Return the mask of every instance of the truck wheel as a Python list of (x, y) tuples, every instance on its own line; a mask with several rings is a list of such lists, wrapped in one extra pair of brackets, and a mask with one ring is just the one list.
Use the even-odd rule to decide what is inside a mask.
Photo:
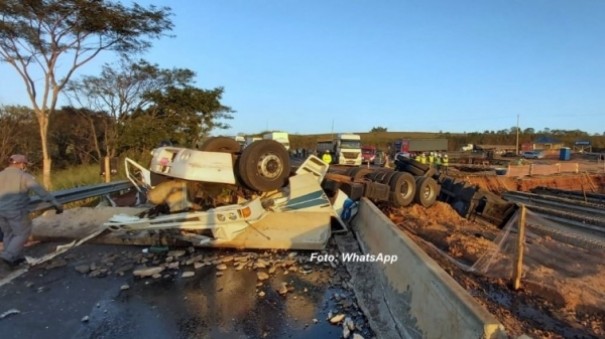
[(420, 163), (420, 162), (413, 159), (407, 158), (403, 156), (399, 156), (394, 160), (400, 162), (403, 164), (407, 164), (420, 170), (424, 173), (425, 172), (430, 168), (430, 166), (425, 164)]
[(355, 168), (350, 172), (350, 177), (351, 177), (353, 181), (361, 181), (365, 179), (366, 174), (372, 173), (372, 170), (370, 169), (359, 167)]
[(239, 152), (241, 147), (239, 143), (233, 139), (228, 137), (211, 137), (202, 144), (200, 148), (201, 151), (212, 152), (216, 152), (231, 153), (231, 154)]
[(416, 167), (415, 167), (408, 163), (401, 163), (396, 167), (400, 170), (411, 174), (415, 176), (422, 176), (424, 175), (426, 171), (424, 171)]
[(416, 191), (416, 183), (414, 178), (411, 174), (404, 172), (397, 172), (390, 180), (389, 187), (390, 185), (390, 202), (397, 207), (404, 207), (410, 205), (414, 199)]
[(435, 180), (429, 177), (418, 177), (416, 184), (417, 188), (415, 196), (415, 202), (425, 207), (431, 207), (436, 201), (439, 194), (440, 189), (438, 185)]
[(240, 177), (247, 187), (256, 191), (265, 192), (281, 188), (286, 185), (290, 172), (290, 159), (287, 151), (283, 145), (273, 140), (261, 140), (253, 143), (244, 150), (238, 162), (238, 169)]

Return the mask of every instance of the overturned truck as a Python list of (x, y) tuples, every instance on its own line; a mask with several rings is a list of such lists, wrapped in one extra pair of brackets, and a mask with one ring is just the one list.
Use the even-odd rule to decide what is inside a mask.
[(137, 215), (116, 215), (104, 224), (111, 230), (127, 235), (161, 233), (163, 238), (179, 239), (198, 246), (244, 248), (304, 249), (315, 250), (324, 249), (332, 233), (347, 231), (347, 221), (355, 215), (357, 201), (364, 196), (375, 202), (385, 202), (399, 208), (415, 202), (429, 208), (438, 198), (440, 189), (434, 169), (415, 162), (397, 161), (397, 169), (371, 168), (332, 168), (315, 156), (310, 156), (296, 169), (291, 168), (288, 152), (282, 145), (272, 140), (258, 140), (242, 151), (236, 141), (230, 138), (216, 137), (207, 140), (199, 150), (177, 147), (161, 147), (153, 150), (150, 165), (147, 169), (128, 157), (125, 162), (127, 176), (139, 191), (144, 193), (152, 207)]

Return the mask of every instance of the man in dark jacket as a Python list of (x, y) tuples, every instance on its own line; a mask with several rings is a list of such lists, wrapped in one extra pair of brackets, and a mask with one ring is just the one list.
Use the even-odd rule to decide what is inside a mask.
[(33, 191), (44, 200), (52, 203), (58, 213), (62, 213), (63, 207), (53, 196), (37, 183), (34, 177), (30, 174), (26, 172), (26, 168), (29, 163), (27, 159), (24, 155), (17, 154), (11, 156), (9, 160), (9, 166), (0, 173), (0, 228), (5, 236), (3, 240), (4, 246), (3, 252), (0, 255), (0, 265), (13, 267), (24, 261), (23, 253), (23, 249), (32, 231), (32, 223), (29, 217), (29, 212), (28, 205), (30, 200), (28, 192)]

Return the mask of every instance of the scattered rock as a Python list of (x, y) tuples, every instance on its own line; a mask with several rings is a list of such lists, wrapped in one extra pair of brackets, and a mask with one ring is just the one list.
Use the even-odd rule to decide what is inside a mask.
[(345, 317), (345, 315), (343, 314), (339, 314), (330, 318), (330, 323), (335, 324), (337, 324), (341, 322)]
[(263, 259), (257, 259), (255, 263), (254, 264), (254, 268), (265, 268), (269, 266), (269, 263)]
[(229, 263), (234, 261), (234, 256), (227, 256), (222, 259), (223, 264), (224, 263)]
[(287, 283), (284, 282), (279, 289), (278, 292), (280, 295), (285, 296), (288, 292), (288, 288)]
[(75, 267), (77, 272), (84, 274), (88, 274), (86, 273), (90, 272), (90, 266), (88, 265), (79, 265)]
[(350, 317), (346, 317), (344, 322), (343, 325), (344, 326), (346, 326), (350, 331), (354, 331), (356, 326), (352, 319)]
[(123, 290), (127, 290), (131, 287), (127, 284), (123, 284), (125, 285), (122, 285), (120, 289)]
[(217, 272), (216, 273), (217, 278), (218, 277), (222, 277), (223, 276), (223, 272), (221, 271)]
[(179, 269), (180, 265), (181, 264), (177, 261), (173, 262), (171, 262), (167, 264), (166, 263), (166, 268), (171, 269)]
[(257, 272), (257, 279), (261, 281), (263, 281), (269, 279), (269, 275), (265, 272)]
[(160, 266), (155, 266), (157, 267), (147, 267), (136, 269), (133, 271), (133, 275), (139, 277), (144, 277), (153, 276), (157, 274), (158, 274), (164, 270), (164, 267)]
[(343, 330), (342, 334), (343, 338), (348, 339), (351, 333), (351, 332), (347, 326), (343, 324)]
[(193, 265), (194, 269), (196, 269), (196, 270), (200, 268), (205, 266), (204, 263), (200, 262), (195, 262)]
[(217, 270), (222, 271), (227, 269), (227, 265), (223, 263), (216, 266), (216, 268)]
[(88, 322), (89, 320), (89, 316), (84, 316), (81, 320), (81, 322)]
[(272, 266), (268, 271), (269, 274), (274, 274), (276, 271), (276, 266)]
[(184, 264), (187, 265), (191, 265), (199, 262), (203, 260), (203, 255), (198, 255), (193, 257), (192, 257), (186, 260)]
[(288, 254), (288, 258), (292, 259), (296, 257), (298, 254), (297, 252), (291, 252)]
[(191, 271), (186, 271), (184, 272), (183, 272), (181, 276), (182, 278), (186, 278), (193, 277), (195, 274), (195, 272)]
[(0, 315), (0, 319), (3, 319), (7, 317), (13, 315), (22, 313), (19, 310), (15, 309), (11, 309), (1, 314)]
[(238, 271), (242, 270), (245, 266), (245, 264), (241, 263), (239, 263), (235, 268), (236, 271)]
[(58, 258), (51, 261), (51, 262), (46, 265), (45, 264), (45, 269), (48, 270), (50, 270), (56, 268), (63, 267), (67, 265), (67, 261), (61, 258)]
[(318, 319), (314, 318), (313, 321), (313, 323), (317, 324), (319, 322)]
[(162, 277), (163, 276), (159, 273), (152, 275), (153, 280), (154, 279), (158, 279)]
[(363, 339), (365, 338), (361, 335), (357, 333), (355, 333), (352, 338), (353, 339)]
[(175, 250), (173, 251), (169, 251), (167, 254), (168, 257), (173, 257), (175, 259), (179, 258), (187, 253), (186, 252), (185, 250)]
[(266, 295), (264, 291), (260, 291), (258, 294), (259, 297), (264, 297)]

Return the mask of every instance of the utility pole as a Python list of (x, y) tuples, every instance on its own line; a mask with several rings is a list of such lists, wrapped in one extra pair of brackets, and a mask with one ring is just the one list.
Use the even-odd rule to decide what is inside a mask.
[(518, 156), (519, 152), (519, 114), (517, 114), (517, 120), (516, 137), (516, 152), (515, 152)]

